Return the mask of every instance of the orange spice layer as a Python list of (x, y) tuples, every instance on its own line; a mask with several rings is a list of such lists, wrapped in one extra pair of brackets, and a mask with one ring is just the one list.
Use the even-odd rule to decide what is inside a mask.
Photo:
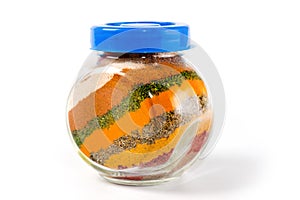
[(87, 123), (90, 120), (97, 116), (100, 116), (104, 114), (114, 106), (119, 104), (124, 97), (128, 95), (129, 91), (131, 91), (135, 85), (148, 83), (154, 80), (158, 80), (164, 78), (174, 75), (176, 75), (183, 71), (188, 70), (192, 70), (189, 68), (170, 64), (166, 65), (162, 64), (157, 64), (159, 65), (151, 66), (145, 65), (145, 68), (132, 69), (128, 69), (124, 68), (122, 72), (124, 75), (115, 74), (112, 79), (100, 88), (93, 92), (85, 98), (78, 103), (75, 107), (70, 110), (68, 114), (69, 124), (71, 131), (78, 130), (84, 127)]
[(86, 138), (82, 146), (85, 153), (88, 157), (90, 152), (95, 152), (101, 149), (106, 149), (113, 141), (126, 134), (130, 134), (134, 130), (138, 129), (140, 130), (153, 118), (167, 112), (174, 110), (177, 102), (174, 102), (174, 95), (180, 91), (184, 91), (186, 96), (192, 96), (207, 95), (206, 90), (204, 84), (202, 80), (185, 80), (180, 87), (176, 86), (171, 87), (168, 91), (163, 92), (158, 95), (148, 99), (144, 100), (141, 104), (140, 108), (134, 112), (127, 113), (108, 128), (104, 129), (98, 129), (94, 131), (91, 135)]
[[(167, 138), (163, 138), (158, 140), (153, 144), (147, 145), (149, 144), (139, 144), (133, 149), (124, 151), (117, 154), (112, 155), (109, 159), (105, 161), (104, 166), (117, 169), (120, 166), (125, 166), (130, 168), (131, 167), (141, 165), (139, 164), (148, 162), (162, 154), (169, 152), (174, 149), (180, 138), (189, 124), (187, 124), (178, 128)], [(211, 111), (208, 110), (201, 118), (202, 119), (199, 125), (199, 129), (197, 131), (197, 135), (203, 134), (205, 131), (209, 131), (211, 124), (212, 118)]]

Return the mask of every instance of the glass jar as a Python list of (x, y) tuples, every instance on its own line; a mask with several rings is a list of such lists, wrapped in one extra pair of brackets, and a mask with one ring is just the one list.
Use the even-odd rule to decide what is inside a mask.
[(211, 61), (201, 48), (190, 40), (188, 25), (169, 22), (120, 22), (91, 27), (91, 38), (92, 52), (85, 62), (72, 89), (68, 100), (67, 115), (68, 127), (71, 138), (80, 156), (99, 172), (101, 176), (111, 182), (129, 185), (150, 185), (170, 180), (179, 177), (193, 163), (198, 159), (206, 156), (215, 144), (221, 130), (224, 118), (225, 108), (225, 101), (223, 87), (219, 76)]

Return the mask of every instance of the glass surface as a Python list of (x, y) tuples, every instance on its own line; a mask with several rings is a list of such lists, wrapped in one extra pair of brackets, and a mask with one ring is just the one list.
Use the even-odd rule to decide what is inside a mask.
[(199, 157), (205, 157), (216, 141), (220, 130), (212, 131), (214, 114), (214, 110), (211, 92), (201, 72), (201, 65), (193, 64), (193, 59), (189, 58), (191, 49), (186, 51), (169, 53), (130, 53), (122, 54), (93, 51), (84, 64), (80, 72), (69, 97), (67, 114), (68, 126), (71, 137), (81, 157), (88, 163), (100, 172), (101, 176), (114, 183), (133, 185), (148, 185), (170, 180), (179, 176)]

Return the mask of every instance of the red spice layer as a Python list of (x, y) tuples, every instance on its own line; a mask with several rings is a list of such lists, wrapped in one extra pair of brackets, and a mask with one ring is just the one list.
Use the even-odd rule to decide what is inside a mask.
[(195, 157), (199, 152), (202, 148), (206, 141), (207, 141), (208, 133), (207, 131), (206, 131), (201, 134), (199, 134), (194, 138), (193, 143), (190, 149), (186, 155), (183, 158), (177, 165), (173, 170), (174, 171), (176, 171), (180, 169), (195, 158)]
[(197, 134), (193, 140), (191, 147), (188, 153), (186, 154), (188, 155), (192, 153), (198, 153), (201, 149), (207, 138), (208, 134), (207, 134), (208, 132), (206, 131), (201, 134)]

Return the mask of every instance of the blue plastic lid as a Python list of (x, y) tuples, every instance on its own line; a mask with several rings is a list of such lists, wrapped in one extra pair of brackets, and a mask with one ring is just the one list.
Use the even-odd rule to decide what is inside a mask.
[(146, 22), (126, 22), (108, 23), (104, 25), (97, 26), (91, 27), (91, 49), (95, 50), (108, 52), (133, 53), (145, 53), (168, 52), (174, 52), (189, 49), (190, 45), (189, 38), (189, 29), (188, 25), (179, 23), (167, 22)]

